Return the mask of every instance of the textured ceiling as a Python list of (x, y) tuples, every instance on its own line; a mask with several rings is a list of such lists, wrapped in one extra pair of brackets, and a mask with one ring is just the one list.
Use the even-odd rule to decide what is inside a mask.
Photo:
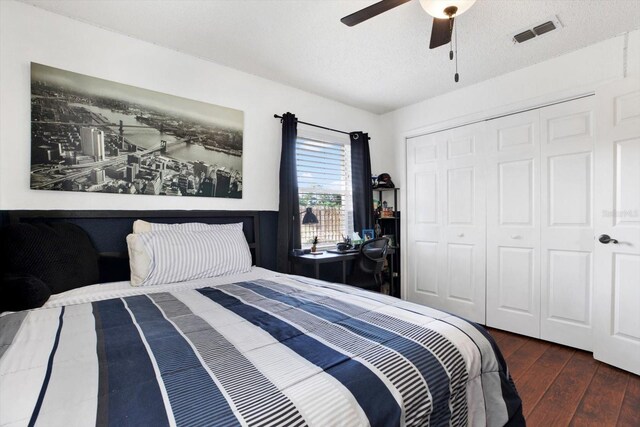
[[(453, 83), (454, 64), (448, 60), (448, 47), (428, 50), (432, 20), (415, 0), (351, 28), (340, 23), (340, 18), (376, 1), (295, 0), (203, 0), (199, 1), (153, 0), (122, 1), (102, 0), (22, 0), (27, 3), (95, 25), (219, 63), (237, 69), (311, 92), (376, 113), (384, 113), (422, 100), (557, 56), (640, 27), (640, 1), (629, 0), (478, 0), (472, 8), (457, 19), (460, 83)], [(553, 15), (558, 16), (565, 28), (515, 46), (510, 39), (513, 34), (545, 20)]]

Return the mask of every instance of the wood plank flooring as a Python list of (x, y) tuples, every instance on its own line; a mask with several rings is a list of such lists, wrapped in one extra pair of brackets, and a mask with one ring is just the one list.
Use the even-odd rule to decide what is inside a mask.
[(528, 426), (592, 426), (603, 427), (607, 426), (640, 427), (640, 377), (615, 368), (597, 361), (593, 358), (591, 353), (495, 329), (488, 328), (504, 355), (523, 402), (523, 411)]

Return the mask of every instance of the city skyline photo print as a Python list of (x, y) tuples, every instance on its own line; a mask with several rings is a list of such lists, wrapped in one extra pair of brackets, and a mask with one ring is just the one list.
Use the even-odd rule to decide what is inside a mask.
[(31, 189), (48, 190), (157, 195), (242, 198), (242, 163), (244, 115), (242, 111), (109, 81), (31, 62)]

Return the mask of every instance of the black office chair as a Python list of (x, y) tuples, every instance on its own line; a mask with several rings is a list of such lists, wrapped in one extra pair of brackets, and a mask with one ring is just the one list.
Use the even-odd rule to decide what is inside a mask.
[(359, 250), (359, 255), (355, 264), (352, 275), (348, 278), (347, 283), (356, 286), (368, 289), (372, 289), (379, 290), (383, 282), (382, 273), (386, 257), (389, 244), (388, 238), (383, 237), (369, 240), (362, 243)]

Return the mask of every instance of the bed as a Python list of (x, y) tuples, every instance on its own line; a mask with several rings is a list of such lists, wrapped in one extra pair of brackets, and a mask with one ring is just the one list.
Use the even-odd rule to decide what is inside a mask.
[(239, 425), (391, 426), (400, 425), (523, 425), (521, 402), (497, 346), (482, 327), (446, 313), (354, 287), (278, 273), (254, 265), (249, 272), (134, 288), (128, 281), (91, 285), (53, 295), (42, 308), (2, 314), (0, 318), (0, 425), (146, 425), (151, 426), (174, 425), (214, 426)]

